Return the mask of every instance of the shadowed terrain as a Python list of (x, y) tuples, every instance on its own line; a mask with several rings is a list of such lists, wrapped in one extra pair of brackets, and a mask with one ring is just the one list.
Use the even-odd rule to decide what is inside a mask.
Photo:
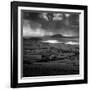
[[(60, 35), (53, 35), (53, 36), (37, 37), (23, 38), (23, 75), (24, 77), (39, 76), (56, 75), (64, 75), (79, 74), (79, 44), (76, 44), (79, 42), (78, 37), (64, 37)], [(51, 40), (55, 40), (53, 41), (57, 40), (59, 42), (47, 42), (47, 40), (49, 41)], [(67, 44), (67, 42), (78, 42), (75, 44)]]

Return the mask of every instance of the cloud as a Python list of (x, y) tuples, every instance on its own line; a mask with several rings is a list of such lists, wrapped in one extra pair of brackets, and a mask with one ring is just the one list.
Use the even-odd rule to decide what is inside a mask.
[(40, 16), (40, 18), (42, 18), (46, 20), (47, 21), (51, 20), (49, 19), (51, 18), (53, 20), (62, 20), (63, 18), (63, 14), (61, 13), (52, 13), (49, 15), (50, 14), (43, 12), (45, 13), (41, 13)]
[(63, 14), (59, 13), (54, 13), (53, 15), (53, 17), (54, 15), (53, 20), (63, 20)]
[(49, 35), (53, 35), (53, 32), (49, 32), (51, 31), (47, 32), (48, 31), (41, 28), (41, 24), (35, 23), (33, 21), (33, 23), (35, 27), (33, 28), (32, 29), (32, 24), (30, 20), (24, 20), (23, 23), (23, 36), (26, 37), (35, 37)]
[(47, 13), (41, 13), (40, 16), (40, 18), (42, 18), (46, 20), (47, 22), (49, 20), (47, 16)]
[(66, 16), (67, 18), (71, 15), (67, 13), (67, 14), (64, 15)]
[(23, 26), (22, 24), (23, 30), (23, 36), (25, 37), (29, 37), (33, 36), (31, 37), (40, 36), (51, 35), (55, 34), (59, 34), (59, 33), (65, 36), (76, 36), (74, 35), (78, 36), (79, 34), (79, 22), (78, 24), (79, 20), (79, 14), (75, 14), (69, 13), (71, 14), (65, 13), (63, 13), (59, 12), (61, 13), (51, 12), (30, 12), (30, 11), (26, 13), (25, 11), (24, 14), (21, 15), (25, 15), (23, 17)]

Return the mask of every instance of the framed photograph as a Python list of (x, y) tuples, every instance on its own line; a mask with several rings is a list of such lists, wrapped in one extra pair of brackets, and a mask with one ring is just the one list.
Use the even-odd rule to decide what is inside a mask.
[(23, 2), (18, 2), (15, 1), (11, 2), (11, 88), (24, 87), (44, 86), (57, 85), (76, 84), (87, 83), (87, 6), (77, 5), (54, 4), (43, 3)]

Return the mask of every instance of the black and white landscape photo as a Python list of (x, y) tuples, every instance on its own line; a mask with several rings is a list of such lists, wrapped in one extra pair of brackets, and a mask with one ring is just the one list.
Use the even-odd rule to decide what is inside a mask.
[(23, 57), (22, 58), (22, 73), (23, 77), (31, 77), (42, 76), (46, 76), (65, 75), (77, 75), (80, 73), (79, 66), (79, 57), (80, 53), (79, 44), (79, 30), (80, 32), (79, 23), (79, 19), (80, 13), (74, 12), (68, 12), (62, 11), (58, 12), (52, 11), (42, 11), (26, 10), (22, 10), (21, 15), (21, 19), (22, 37), (22, 53)]

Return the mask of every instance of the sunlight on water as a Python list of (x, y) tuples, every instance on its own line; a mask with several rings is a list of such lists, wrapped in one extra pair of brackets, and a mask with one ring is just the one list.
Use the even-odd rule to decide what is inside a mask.
[(71, 42), (67, 42), (64, 44), (76, 45), (80, 44), (78, 42), (74, 42), (70, 41)]
[(78, 45), (80, 43), (76, 42), (71, 42), (73, 41), (65, 42), (61, 42), (57, 40), (45, 40), (47, 41), (43, 41), (41, 42), (48, 43), (54, 43), (52, 44), (56, 43), (60, 43), (73, 45)]
[(57, 40), (47, 40), (45, 41), (42, 42), (51, 43), (61, 43)]

